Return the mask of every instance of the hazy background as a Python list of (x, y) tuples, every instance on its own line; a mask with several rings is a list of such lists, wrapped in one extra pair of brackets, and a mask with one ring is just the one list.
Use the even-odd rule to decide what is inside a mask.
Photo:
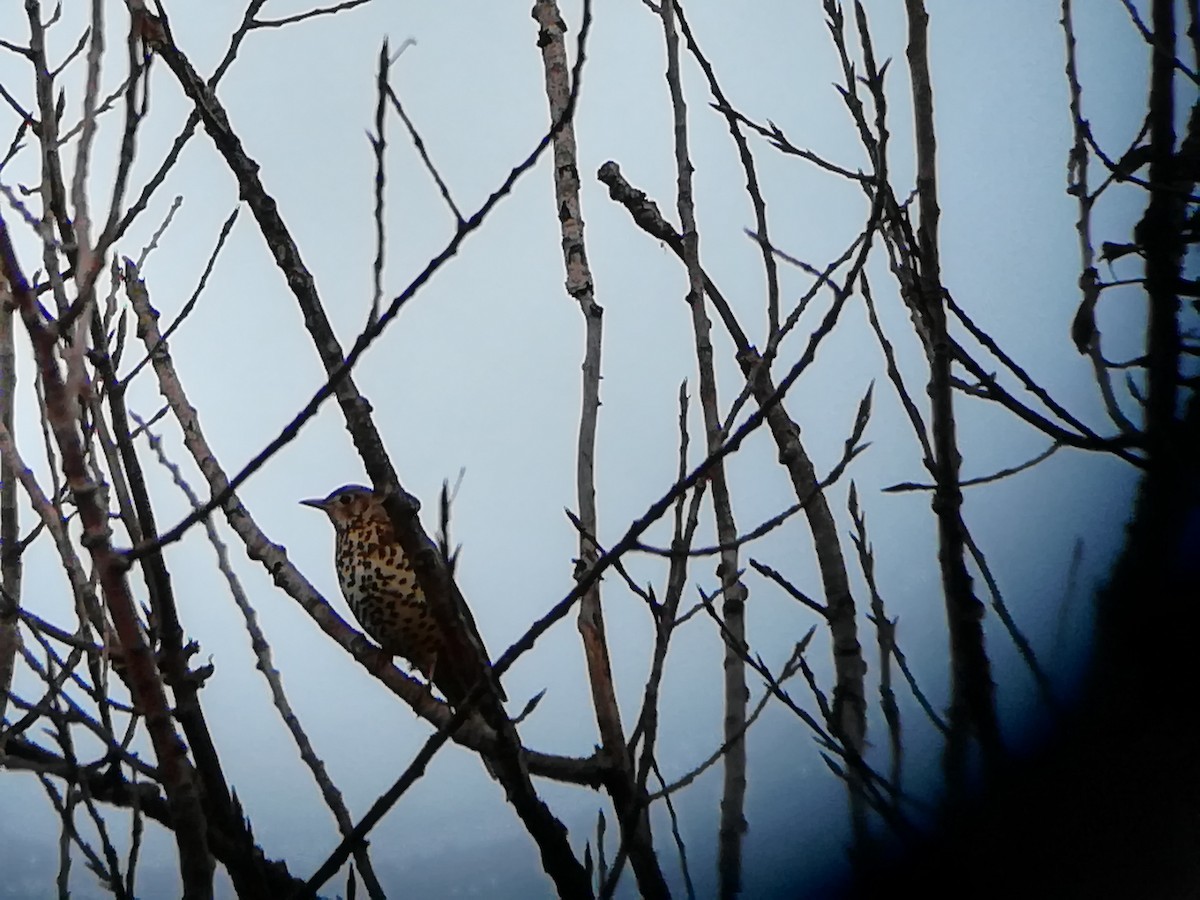
[[(431, 532), (441, 480), (467, 472), (454, 507), (454, 537), (465, 545), (457, 575), (494, 656), (570, 589), (576, 534), (561, 510), (573, 507), (582, 329), (578, 308), (566, 294), (548, 155), (388, 329), (355, 371), (405, 486), (423, 499)], [(477, 207), (543, 134), (549, 122), (535, 25), (524, 2), (376, 3), (335, 16), (251, 34), (217, 92), (297, 241), (345, 346), (362, 326), (371, 300), (374, 80), (380, 40), (416, 39), (393, 68), (395, 86), (465, 214)], [(943, 278), (958, 302), (1062, 402), (1098, 430), (1107, 431), (1088, 363), (1067, 339), (1078, 296), (1077, 203), (1064, 192), (1070, 132), (1059, 3), (928, 2), (938, 136)], [(640, 2), (598, 3), (576, 120), (588, 251), (606, 327), (598, 463), (601, 543), (610, 543), (670, 485), (677, 467), (677, 390), (696, 376), (684, 272), (672, 253), (636, 229), (593, 177), (609, 158), (674, 221), (675, 177), (661, 23)], [(900, 641), (935, 709), (948, 702), (946, 634), (928, 496), (880, 494), (890, 483), (924, 480), (917, 447), (889, 384), (858, 298), (786, 402), (822, 475), (837, 461), (863, 391), (876, 380), (869, 449), (851, 469), (875, 544), (877, 575)], [(1111, 460), (1064, 450), (1028, 473), (966, 492), (965, 517), (1060, 696), (1068, 699), (1087, 656), (1091, 593), (1120, 546), (1134, 472)], [(196, 310), (170, 344), (179, 373), (226, 470), (235, 471), (273, 437), (324, 380), (295, 304), (245, 209)], [(218, 748), (265, 852), (306, 877), (337, 844), (335, 827), (278, 719), (201, 529), (167, 550), (184, 624), (217, 668), (202, 696)], [(450, 745), (371, 836), (376, 871), (394, 896), (548, 894), (535, 848), (474, 756)], [(357, 818), (408, 762), (431, 731), (325, 637), (235, 546), (230, 547), (298, 714)], [(756, 121), (775, 121), (793, 141), (851, 168), (867, 165), (835, 89), (841, 71), (817, 2), (691, 3), (689, 19), (731, 102)], [(785, 884), (810, 892), (846, 873), (849, 832), (844, 788), (823, 765), (803, 724), (774, 703), (749, 733), (745, 896)], [(693, 61), (684, 58), (703, 262), (760, 346), (766, 323), (761, 255), (741, 230), (754, 222), (734, 148)], [(344, 613), (332, 567), (332, 528), (296, 502), (365, 476), (332, 403), (239, 494), (262, 527)], [(135, 257), (179, 194), (184, 204), (143, 270), (153, 302), (169, 320), (191, 293), (224, 219), (238, 203), (235, 181), (201, 132), (118, 251)], [(777, 246), (821, 266), (859, 234), (867, 209), (856, 187), (752, 141)], [(1076, 4), (1085, 112), (1101, 145), (1118, 154), (1139, 127), (1147, 53), (1118, 1)], [(667, 778), (683, 775), (720, 745), (722, 646), (712, 623), (700, 615), (677, 634), (664, 687), (659, 758)], [(521, 737), (538, 750), (586, 755), (597, 741), (576, 629), (562, 622), (505, 677), (514, 710), (542, 687), (550, 690)], [(449, 238), (454, 224), (395, 117), (389, 119), (386, 289), (397, 294)], [(0, 895), (45, 894), (57, 868), (57, 819), (32, 775), (0, 778)], [(1024, 461), (1049, 442), (1008, 415), (959, 395), (964, 479)], [(649, 618), (640, 601), (610, 577), (603, 597), (624, 721), (635, 718), (653, 641)], [(757, 433), (729, 466), (737, 523), (745, 531), (795, 502), (768, 435)], [(816, 617), (750, 572), (747, 616), (750, 647), (776, 670)], [(893, 170), (901, 184), (911, 168), (902, 4), (869, 4), (877, 57), (888, 58)], [(1005, 733), (1014, 746), (1046, 712), (1010, 640), (992, 614), (986, 621)], [(675, 798), (699, 895), (714, 893), (720, 766)], [(233, 3), (167, 4), (176, 41), (203, 75), (213, 71), (243, 13)], [(132, 185), (140, 190), (191, 109), (157, 60)], [(935, 799), (941, 740), (901, 684), (909, 789)], [(818, 597), (820, 588), (807, 531), (795, 521), (748, 550)], [(24, 603), (42, 615), (66, 621), (72, 605), (49, 544), (42, 540), (27, 555)], [(920, 400), (921, 352), (884, 268), (872, 266), (877, 303)], [(581, 849), (605, 797), (542, 781), (539, 788)], [(1132, 355), (1142, 326), (1141, 304), (1105, 298), (1099, 318), (1110, 358)], [(22, 344), (17, 439), (27, 460), (43, 471), (28, 348)], [(173, 841), (151, 827), (141, 876), (144, 895), (175, 891)], [(93, 200), (106, 206), (120, 132), (119, 112), (108, 115), (93, 165)], [(1124, 238), (1142, 199), (1131, 191), (1097, 207), (1095, 240)], [(868, 670), (872, 754), (885, 760), (873, 629), (859, 616)], [(146, 454), (164, 530), (186, 512), (186, 503)], [(713, 325), (723, 409), (742, 386), (728, 340)], [(111, 3), (109, 91), (123, 79), (124, 8)], [(33, 96), (28, 63), (3, 51), (0, 81), (25, 102)], [(51, 58), (62, 59), (82, 30), (83, 4), (66, 5), (74, 24), (51, 31)], [(830, 301), (822, 295), (780, 352), (787, 368)], [(0, 8), (0, 38), (28, 41), (24, 12), (12, 1)], [(665, 872), (683, 892), (663, 810), (653, 818)], [(27, 150), (0, 175), (7, 184), (36, 183), (36, 150)], [(148, 372), (130, 393), (130, 407), (148, 416), (162, 403)], [(832, 684), (827, 636), (819, 631), (807, 655), (826, 689)], [(660, 560), (631, 558), (630, 572), (661, 591), (667, 567)], [(82, 59), (63, 76), (72, 123), (82, 102)], [(784, 310), (809, 286), (807, 275), (782, 267)], [(80, 898), (99, 894), (95, 879), (77, 864), (72, 888)], [(829, 495), (845, 536), (847, 477)], [(698, 561), (691, 581), (712, 591), (714, 560)], [(274, 0), (263, 14), (274, 19), (310, 6)], [(1072, 592), (1066, 575), (1077, 539), (1085, 550)], [(572, 53), (581, 4), (564, 2)], [(184, 462), (170, 418), (157, 427)], [(26, 239), (17, 249), (32, 271), (37, 247)], [(694, 409), (692, 462), (704, 441)], [(815, 706), (799, 681), (789, 693), (810, 709)], [(17, 118), (2, 107), (0, 129), (10, 135)], [(661, 525), (648, 540), (670, 542)]]

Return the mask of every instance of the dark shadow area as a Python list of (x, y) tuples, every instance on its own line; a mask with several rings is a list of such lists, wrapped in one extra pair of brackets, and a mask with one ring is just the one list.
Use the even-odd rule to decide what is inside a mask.
[(1097, 897), (1200, 898), (1200, 702), (1197, 697), (1200, 637), (1200, 456), (1194, 452), (1200, 427), (1200, 403), (1191, 403), (1177, 465), (1165, 474), (1150, 473), (1143, 483), (1124, 552), (1099, 598), (1095, 662), (1083, 700), (1036, 754), (998, 777), (968, 809), (946, 817), (939, 832), (895, 863), (864, 872), (845, 897), (901, 896), (907, 889), (925, 896), (990, 897)]

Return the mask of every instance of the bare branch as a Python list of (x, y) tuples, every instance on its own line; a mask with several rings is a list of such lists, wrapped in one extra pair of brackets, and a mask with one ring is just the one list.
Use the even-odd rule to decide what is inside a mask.
[(250, 29), (279, 27), (325, 15), (331, 15), (357, 7), (369, 2), (371, 0), (344, 0), (344, 2), (273, 20), (267, 20), (255, 18), (250, 21)]
[[(279, 587), (297, 602), (316, 625), (418, 714), (436, 727), (445, 727), (452, 717), (448, 706), (432, 697), (425, 685), (393, 666), (378, 667), (378, 655), (366, 638), (343, 620), (295, 566), (282, 547), (270, 541), (235, 493), (230, 495), (220, 506), (231, 528), (245, 544), (248, 557), (262, 565)], [(206, 438), (196, 410), (190, 404), (156, 324), (156, 313), (150, 305), (147, 292), (132, 269), (125, 277), (129, 298), (138, 316), (138, 334), (151, 354), (161, 390), (183, 433), (185, 446), (207, 481), (212, 496), (225, 492), (230, 482)], [(524, 751), (530, 772), (545, 777), (585, 784), (598, 784), (604, 769), (596, 759), (583, 760)], [(480, 752), (491, 752), (496, 737), (475, 720), (468, 721), (452, 734), (455, 740)]]
[(40, 318), (33, 295), (18, 264), (6, 224), (0, 216), (0, 271), (8, 282), (32, 341), (46, 395), (48, 416), (62, 457), (62, 465), (84, 527), (84, 542), (97, 569), (105, 599), (125, 651), (138, 707), (143, 710), (172, 808), (185, 897), (201, 897), (211, 893), (212, 867), (207, 845), (207, 825), (194, 772), (171, 719), (164, 687), (140, 627), (121, 561), (111, 547), (107, 513), (97, 501), (97, 486), (89, 474), (72, 409), (72, 401), (53, 356), (56, 337)]
[[(460, 227), (465, 221), (459, 208), (453, 199), (447, 185), (429, 156), (424, 143), (414, 124), (405, 111), (395, 90), (389, 84), (385, 88), (394, 108), (409, 132), (410, 138), (422, 161), (437, 185), (440, 193), (455, 218)], [(401, 47), (401, 52), (406, 46), (415, 45), (415, 41), (408, 39)]]
[(879, 682), (880, 704), (888, 729), (891, 760), (890, 779), (899, 786), (902, 773), (903, 747), (900, 714), (892, 686), (891, 661), (895, 644), (895, 624), (887, 618), (883, 600), (876, 583), (874, 554), (868, 538), (865, 513), (860, 512), (855, 486), (852, 481), (848, 497), (848, 508), (854, 527), (851, 537), (856, 549), (861, 570), (871, 596), (871, 621), (875, 624), (880, 668)]
[(670, 796), (666, 791), (666, 785), (658, 765), (657, 761), (653, 761), (653, 770), (660, 787), (672, 826), (672, 833), (679, 854), (681, 873), (684, 879), (687, 898), (695, 900), (695, 889), (690, 872), (687, 860), (686, 847), (680, 829), (679, 820)]
[(826, 478), (811, 486), (800, 501), (767, 520), (747, 533), (736, 537), (731, 542), (682, 551), (671, 548), (658, 548), (639, 542), (635, 549), (658, 556), (673, 557), (681, 553), (691, 557), (707, 556), (738, 548), (759, 538), (780, 526), (796, 513), (807, 508), (819, 493), (838, 481), (848, 466), (869, 445), (858, 443), (869, 420), (872, 385), (868, 389), (860, 405), (852, 433), (845, 441), (843, 455)]
[(384, 267), (385, 237), (384, 214), (386, 134), (385, 98), (388, 87), (388, 72), (390, 58), (388, 42), (385, 38), (380, 48), (377, 79), (377, 101), (375, 119), (375, 133), (368, 135), (376, 160), (374, 187), (375, 206), (374, 211), (376, 250), (373, 266), (373, 283), (374, 289), (370, 311), (369, 320), (373, 321), (378, 318), (383, 292), (382, 276)]
[(1200, 76), (1188, 66), (1175, 51), (1173, 46), (1164, 44), (1144, 22), (1137, 8), (1131, 0), (1121, 0), (1129, 15), (1131, 20), (1146, 42), (1153, 48), (1155, 55), (1165, 61), (1167, 65), (1173, 65), (1193, 82), (1200, 85)]
[(725, 116), (731, 136), (737, 147), (742, 168), (746, 178), (746, 190), (755, 211), (756, 233), (762, 255), (767, 284), (767, 313), (769, 337), (773, 337), (779, 329), (779, 279), (770, 242), (766, 206), (759, 183), (752, 153), (739, 125), (739, 118), (729, 110), (729, 103), (719, 84), (712, 64), (702, 52), (688, 23), (681, 4), (676, 0), (672, 0), (679, 23), (688, 48), (701, 67), (709, 84), (709, 88), (714, 100), (714, 107)]
[(828, 619), (829, 613), (828, 609), (802, 592), (776, 570), (750, 557), (749, 562), (752, 568), (775, 583), (796, 600), (814, 611), (824, 619)]
[[(1047, 459), (1064, 446), (1058, 442), (1054, 442), (1045, 450), (1021, 464), (1003, 469), (989, 475), (966, 479), (961, 482), (962, 488), (996, 482), (1031, 468)], [(936, 489), (934, 485), (905, 482), (882, 488), (884, 493), (896, 493), (912, 491), (927, 491)]]
[[(252, 648), (257, 659), (257, 667), (267, 682), (275, 708), (292, 738), (303, 762), (310, 770), (323, 798), (333, 815), (343, 835), (349, 834), (353, 826), (343, 798), (311, 743), (287, 697), (280, 672), (274, 666), (269, 642), (259, 625), (257, 615), (238, 578), (230, 566), (227, 549), (211, 518), (204, 521), (206, 535), (216, 554), (218, 567), (225, 579), (232, 597), (243, 617)], [(134, 414), (161, 466), (167, 469), (176, 485), (194, 508), (200, 504), (200, 499), (184, 478), (179, 466), (168, 458), (160, 438), (146, 428), (146, 424)], [(375, 900), (381, 900), (385, 895), (374, 871), (365, 845), (354, 849), (355, 861), (369, 895)]]
[[(664, 784), (660, 789), (649, 796), (651, 802), (666, 798), (691, 784), (705, 772), (723, 758), (731, 742), (727, 739), (708, 757), (701, 763), (668, 785)], [(799, 670), (799, 660), (815, 632), (815, 627), (810, 629), (793, 650), (792, 656), (784, 663), (776, 682), (782, 685)], [(776, 694), (767, 688), (747, 718), (742, 734), (744, 734), (759, 717), (769, 701)], [(705, 607), (702, 602), (699, 607)]]
[(287, 282), (308, 314), (305, 318), (329, 377), (288, 425), (231, 479), (227, 488), (159, 537), (152, 545), (136, 547), (127, 554), (133, 560), (179, 540), (188, 529), (221, 505), (248, 478), (256, 472), (281, 448), (291, 442), (329, 396), (337, 395), (354, 433), (356, 444), (369, 460), (368, 471), (380, 464), (377, 487), (393, 486), (392, 494), (399, 495), (399, 483), (390, 465), (383, 462), (381, 441), (369, 419), (361, 397), (349, 375), (358, 360), (413, 296), (457, 253), (460, 246), (480, 225), (524, 173), (531, 169), (569, 118), (578, 89), (579, 72), (586, 57), (583, 51), (590, 22), (590, 0), (585, 0), (585, 12), (568, 116), (556, 120), (527, 157), (511, 169), (503, 181), (453, 235), (402, 293), (395, 297), (384, 312), (361, 332), (350, 351), (344, 354), (322, 310), (315, 283), (281, 217), (276, 202), (267, 193), (258, 176), (258, 165), (245, 153), (210, 85), (201, 81), (185, 57), (173, 44), (156, 46), (179, 79), (239, 183), (241, 190), (272, 249), (276, 263), (288, 274)]
[(778, 150), (789, 155), (793, 155), (812, 163), (820, 168), (850, 180), (863, 183), (870, 183), (872, 179), (860, 171), (853, 171), (829, 161), (811, 151), (794, 145), (774, 123), (770, 122), (765, 126), (751, 120), (738, 111), (724, 104), (713, 103), (713, 107), (719, 112), (728, 117), (734, 118), (768, 140)]

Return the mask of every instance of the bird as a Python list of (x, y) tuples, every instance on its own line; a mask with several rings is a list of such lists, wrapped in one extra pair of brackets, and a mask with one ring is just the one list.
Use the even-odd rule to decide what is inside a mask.
[[(324, 511), (336, 530), (335, 562), (340, 588), (352, 612), (368, 636), (378, 643), (386, 659), (401, 656), (456, 708), (465, 698), (476, 680), (444, 658), (445, 638), (427, 601), (411, 563), (397, 539), (383, 503), (384, 495), (367, 487), (352, 484), (337, 488), (324, 498), (302, 500), (300, 504)], [(459, 604), (465, 625), (483, 647), (476, 625), (464, 602)], [(497, 692), (502, 700), (508, 699), (496, 681)]]

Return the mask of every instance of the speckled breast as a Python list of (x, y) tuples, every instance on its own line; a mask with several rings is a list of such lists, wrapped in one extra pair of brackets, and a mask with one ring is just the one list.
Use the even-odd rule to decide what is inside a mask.
[(353, 613), (367, 634), (389, 653), (402, 656), (423, 671), (427, 671), (441, 643), (438, 629), (415, 578), (415, 574), (397, 543), (379, 540), (380, 531), (373, 523), (364, 528), (351, 528), (338, 538), (337, 567), (341, 589)]

